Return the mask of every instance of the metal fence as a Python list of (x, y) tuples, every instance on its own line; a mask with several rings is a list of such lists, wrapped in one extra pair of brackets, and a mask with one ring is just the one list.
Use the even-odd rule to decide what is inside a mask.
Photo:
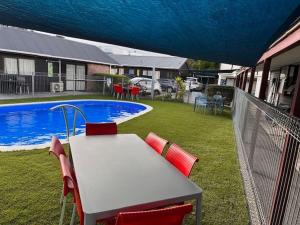
[(104, 76), (100, 77), (89, 75), (84, 75), (82, 79), (77, 78), (74, 76), (68, 76), (65, 74), (54, 74), (50, 76), (46, 73), (35, 73), (31, 75), (24, 75), (6, 74), (0, 72), (0, 95), (35, 95), (35, 93), (53, 93), (57, 94), (65, 92), (91, 92), (105, 94), (112, 94), (112, 85), (116, 82), (120, 82), (119, 80), (115, 80), (111, 77), (106, 77)]
[(299, 146), (300, 140), (300, 123), (298, 119), (286, 114), (239, 89), (236, 89), (233, 107), (233, 117), (237, 140), (245, 159), (251, 182), (260, 219), (262, 224), (271, 224), (300, 225), (300, 180), (299, 176), (300, 162)]

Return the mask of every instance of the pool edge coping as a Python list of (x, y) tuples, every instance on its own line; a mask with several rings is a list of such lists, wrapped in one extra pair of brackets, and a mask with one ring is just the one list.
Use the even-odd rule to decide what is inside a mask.
[[(116, 100), (102, 99), (104, 100), (98, 99), (92, 99), (88, 98), (90, 99), (81, 99), (75, 100), (77, 99), (68, 100), (48, 101), (34, 102), (16, 103), (0, 104), (0, 108), (3, 107), (7, 106), (26, 105), (42, 104), (53, 103), (66, 102), (95, 101), (105, 101), (124, 102), (133, 104), (137, 104), (145, 107), (146, 109), (140, 112), (134, 114), (125, 118), (117, 119), (114, 121), (118, 124), (120, 124), (128, 121), (138, 117), (147, 113), (153, 110), (153, 107), (143, 103), (127, 101), (123, 100)], [(46, 143), (33, 145), (22, 145), (2, 146), (0, 144), (0, 152), (7, 152), (22, 151), (26, 151), (42, 149), (49, 147), (50, 147), (51, 141)], [(60, 139), (60, 141), (64, 144), (68, 143), (66, 139)], [(80, 134), (77, 135), (84, 135), (84, 133)]]

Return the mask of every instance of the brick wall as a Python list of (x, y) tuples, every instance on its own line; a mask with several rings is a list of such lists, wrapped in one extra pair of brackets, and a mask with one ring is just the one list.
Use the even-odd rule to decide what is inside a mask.
[[(88, 64), (87, 67), (87, 78), (90, 80), (95, 80), (104, 79), (101, 77), (97, 76), (93, 76), (93, 74), (100, 73), (104, 73), (109, 74), (110, 72), (110, 68), (108, 65), (92, 64)], [(103, 88), (103, 83), (101, 82), (100, 82), (91, 81), (87, 82), (87, 91), (92, 92), (102, 92)]]
[(92, 64), (88, 64), (88, 69), (87, 74), (90, 75), (97, 73), (108, 73), (109, 75), (110, 71), (110, 67), (108, 65)]

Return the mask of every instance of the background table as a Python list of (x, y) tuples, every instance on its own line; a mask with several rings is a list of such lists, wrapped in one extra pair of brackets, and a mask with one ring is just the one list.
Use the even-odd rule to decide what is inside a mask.
[(202, 189), (184, 176), (174, 167), (161, 156), (153, 150), (140, 138), (134, 134), (119, 134), (117, 135), (89, 136), (75, 136), (70, 138), (70, 144), (76, 176), (82, 203), (83, 211), (85, 215), (84, 225), (95, 224), (97, 219), (105, 218), (116, 215), (122, 211), (151, 209), (152, 208), (194, 199), (196, 200), (196, 217), (197, 225), (200, 225)]

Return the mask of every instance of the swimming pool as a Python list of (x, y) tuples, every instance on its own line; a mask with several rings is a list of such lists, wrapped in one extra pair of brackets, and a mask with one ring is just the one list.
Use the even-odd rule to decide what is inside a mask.
[[(51, 107), (62, 104), (70, 104), (79, 107), (85, 114), (89, 122), (109, 122), (113, 121), (120, 123), (145, 113), (151, 110), (151, 107), (143, 104), (124, 101), (98, 100), (71, 100), (67, 101), (58, 101), (48, 102), (28, 103), (18, 104), (0, 105), (0, 150), (19, 149), (26, 149), (44, 147), (48, 145), (53, 135), (58, 136), (61, 140), (66, 138), (66, 130), (62, 112), (60, 109), (53, 111), (50, 110)], [(78, 114), (76, 132), (77, 134), (84, 133), (85, 129), (84, 121), (82, 117)], [(73, 110), (68, 110), (69, 123), (72, 124), (73, 118)]]

